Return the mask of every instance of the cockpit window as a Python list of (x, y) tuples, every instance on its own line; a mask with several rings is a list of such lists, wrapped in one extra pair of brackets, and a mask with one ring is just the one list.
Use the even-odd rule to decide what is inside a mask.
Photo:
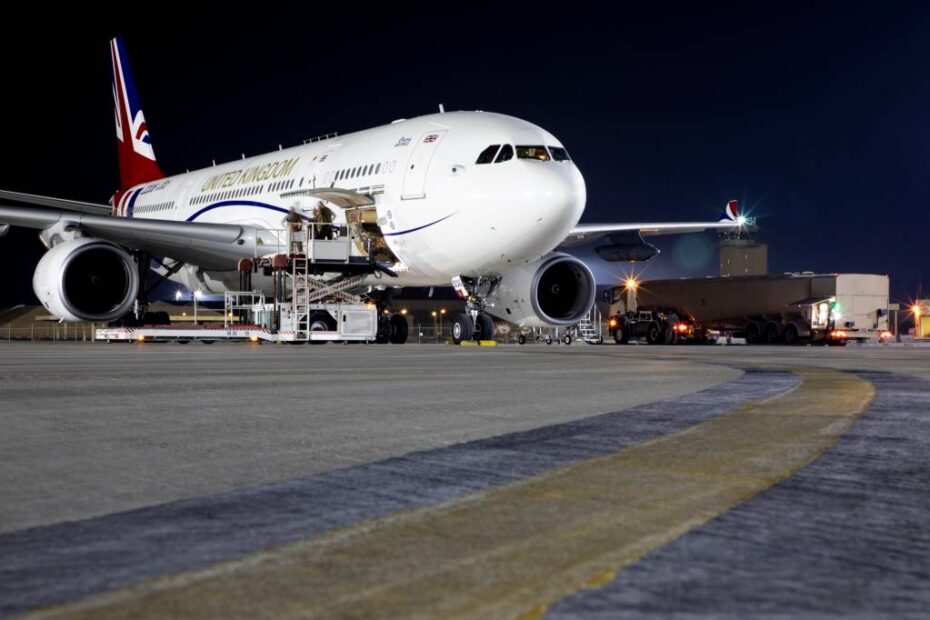
[(554, 161), (571, 161), (566, 149), (562, 147), (555, 147), (552, 146), (548, 147)]
[(499, 144), (489, 146), (483, 150), (476, 160), (476, 164), (489, 164), (493, 162), (495, 156), (500, 148)]
[(495, 161), (495, 163), (499, 163), (507, 161), (513, 158), (513, 147), (508, 144), (502, 146), (502, 148)]
[(517, 159), (530, 159), (542, 161), (549, 161), (550, 157), (548, 152), (544, 146), (522, 146), (518, 145), (516, 148)]

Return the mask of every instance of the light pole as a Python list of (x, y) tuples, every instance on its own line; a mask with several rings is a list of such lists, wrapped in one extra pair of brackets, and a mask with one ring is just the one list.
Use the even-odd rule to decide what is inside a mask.
[(446, 313), (446, 309), (441, 307), (440, 312), (440, 323), (439, 327), (440, 331), (440, 336), (442, 335), (443, 327), (443, 318)]
[(200, 299), (202, 295), (202, 291), (198, 289), (193, 293), (194, 303), (194, 320), (195, 326), (198, 322), (197, 315), (197, 303), (199, 299)]
[(437, 312), (432, 310), (431, 315), (434, 321), (434, 334), (436, 334), (437, 344), (439, 341), (439, 334), (437, 328)]

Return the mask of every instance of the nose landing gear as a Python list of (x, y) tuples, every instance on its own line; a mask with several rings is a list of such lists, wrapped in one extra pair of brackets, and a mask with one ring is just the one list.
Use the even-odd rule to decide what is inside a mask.
[(490, 314), (484, 312), (486, 304), (485, 298), (493, 294), (500, 282), (500, 277), (481, 276), (477, 278), (457, 277), (452, 280), (453, 286), (459, 295), (465, 298), (466, 304), (466, 311), (456, 316), (452, 326), (452, 337), (455, 344), (470, 340), (492, 340), (494, 335), (494, 321)]

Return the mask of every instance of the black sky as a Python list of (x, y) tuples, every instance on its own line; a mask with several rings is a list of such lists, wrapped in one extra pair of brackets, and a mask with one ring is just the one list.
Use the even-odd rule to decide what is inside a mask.
[[(584, 221), (618, 221), (715, 219), (727, 198), (737, 197), (757, 215), (770, 249), (770, 269), (889, 273), (895, 299), (914, 297), (921, 278), (926, 291), (930, 277), (930, 5), (751, 3), (701, 8), (663, 4), (562, 5), (558, 11), (532, 5), (431, 4), (377, 11), (346, 2), (344, 11), (308, 3), (301, 10), (278, 3), (252, 3), (249, 9), (167, 10), (155, 16), (94, 17), (79, 13), (8, 20), (0, 48), (4, 62), (0, 136), (2, 188), (105, 202), (115, 188), (117, 177), (107, 40), (117, 32), (124, 36), (159, 162), (169, 174), (268, 150), (331, 131), (348, 132), (434, 111), (441, 101), (447, 109), (479, 109), (516, 115), (549, 129), (566, 145), (585, 177), (589, 196)], [(15, 231), (0, 241), (0, 261), (9, 266), (0, 304), (33, 303), (30, 278), (42, 251), (33, 231)]]

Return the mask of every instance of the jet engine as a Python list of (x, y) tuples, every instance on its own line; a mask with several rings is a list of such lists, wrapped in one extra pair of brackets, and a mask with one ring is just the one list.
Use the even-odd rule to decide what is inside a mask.
[(595, 296), (595, 280), (589, 268), (579, 259), (565, 254), (553, 253), (503, 275), (499, 285), (493, 294), (487, 297), (488, 305), (486, 311), (494, 316), (525, 327), (574, 325), (591, 310)]
[(33, 277), (33, 290), (44, 307), (53, 315), (68, 321), (107, 321), (116, 319), (129, 312), (138, 293), (140, 281), (135, 261), (122, 247), (108, 241), (91, 238), (77, 238), (59, 243), (50, 249), (39, 262)]

